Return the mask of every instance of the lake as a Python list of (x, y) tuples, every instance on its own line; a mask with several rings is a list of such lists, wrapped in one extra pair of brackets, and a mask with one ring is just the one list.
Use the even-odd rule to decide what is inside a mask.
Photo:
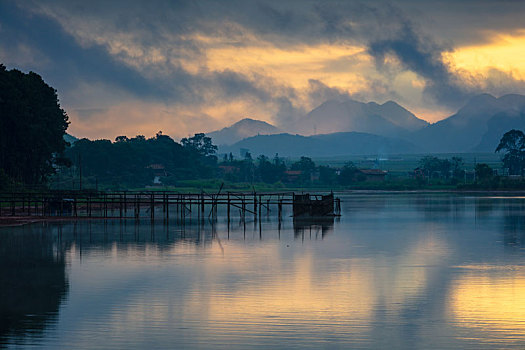
[(342, 217), (320, 222), (294, 221), (287, 214), (280, 223), (274, 212), (264, 213), (259, 223), (248, 215), (244, 223), (236, 215), (229, 224), (220, 210), (216, 222), (188, 219), (184, 226), (175, 219), (165, 224), (161, 218), (152, 225), (149, 220), (53, 222), (0, 229), (0, 347), (12, 348), (75, 349), (263, 349), (464, 349), (525, 348), (525, 198), (470, 196), (447, 194), (341, 194)]

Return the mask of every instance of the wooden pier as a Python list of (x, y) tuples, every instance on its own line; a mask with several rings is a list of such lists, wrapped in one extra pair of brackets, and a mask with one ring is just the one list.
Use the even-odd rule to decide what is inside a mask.
[[(326, 196), (318, 194), (296, 194), (292, 192), (222, 192), (220, 189), (218, 193), (180, 193), (173, 191), (59, 191), (20, 193), (0, 193), (0, 217), (32, 216), (39, 217), (108, 218), (132, 218), (139, 219), (148, 217), (152, 220), (162, 217), (167, 220), (173, 217), (183, 220), (188, 216), (203, 218), (216, 218), (219, 206), (224, 211), (227, 218), (238, 215), (241, 219), (245, 219), (247, 215), (252, 215), (256, 218), (273, 211), (281, 219), (284, 206), (294, 206), (293, 213), (300, 200), (302, 206), (307, 196), (312, 196), (312, 204), (318, 196), (324, 198), (322, 215), (336, 215), (340, 213), (340, 201), (332, 195)], [(325, 210), (331, 206), (332, 210)]]

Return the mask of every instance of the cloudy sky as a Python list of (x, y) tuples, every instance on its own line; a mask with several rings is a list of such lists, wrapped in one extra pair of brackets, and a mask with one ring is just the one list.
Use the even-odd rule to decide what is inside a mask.
[(363, 102), (395, 100), (421, 118), (433, 122), (449, 116), (472, 95), (485, 92), (498, 96), (509, 93), (525, 94), (525, 0), (489, 0), (317, 1), (301, 0), (143, 1), (22, 1), (0, 0), (0, 62), (8, 67), (40, 73), (46, 82), (58, 90), (59, 98), (71, 121), (69, 132), (79, 137), (112, 138), (118, 135), (153, 135), (160, 130), (176, 138), (220, 128), (246, 117), (264, 120), (286, 128), (310, 110), (328, 99), (352, 98)]

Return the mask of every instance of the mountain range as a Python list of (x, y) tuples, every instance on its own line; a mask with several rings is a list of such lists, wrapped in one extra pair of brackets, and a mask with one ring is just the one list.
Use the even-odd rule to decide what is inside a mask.
[(231, 152), (237, 155), (240, 148), (248, 149), (254, 154), (275, 154), (293, 156), (306, 155), (317, 156), (363, 154), (430, 153), (493, 152), (503, 134), (510, 129), (525, 129), (525, 96), (516, 94), (505, 95), (498, 98), (488, 94), (482, 94), (473, 97), (453, 115), (433, 124), (429, 124), (395, 102), (390, 101), (380, 105), (374, 102), (366, 103), (350, 100), (341, 102), (329, 100), (317, 107), (303, 117), (292, 127), (294, 134), (285, 134), (278, 128), (268, 123), (247, 118), (221, 130), (208, 134), (219, 147), (219, 152)]
[(287, 133), (268, 135), (260, 135), (247, 138), (230, 146), (219, 146), (219, 153), (232, 153), (236, 155), (240, 154), (240, 149), (248, 149), (253, 156), (263, 155), (273, 155), (277, 153), (280, 156), (292, 157), (306, 155), (308, 156), (319, 157), (353, 155), (372, 154), (390, 154), (417, 153), (417, 147), (408, 141), (397, 138), (392, 138), (365, 133), (353, 132), (341, 132), (328, 134), (307, 136), (287, 134)]
[(525, 125), (523, 115), (525, 111), (525, 96), (515, 94), (507, 95), (497, 98), (488, 94), (483, 94), (471, 98), (464, 107), (460, 108), (455, 114), (447, 118), (422, 129), (413, 134), (413, 142), (424, 147), (426, 152), (471, 152), (475, 151), (482, 152), (493, 152), (504, 133), (511, 129), (524, 129)]
[(310, 112), (295, 125), (296, 132), (307, 135), (349, 131), (362, 132), (392, 137), (404, 137), (408, 136), (410, 132), (420, 129), (428, 125), (426, 121), (418, 118), (413, 114), (395, 102), (389, 101), (381, 105), (374, 102), (364, 103), (349, 99), (343, 102), (334, 101), (334, 100), (327, 101)]

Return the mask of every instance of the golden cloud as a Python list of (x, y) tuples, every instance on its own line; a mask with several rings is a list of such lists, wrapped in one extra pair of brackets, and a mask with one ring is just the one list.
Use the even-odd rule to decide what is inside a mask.
[(492, 35), (492, 39), (488, 44), (472, 46), (457, 47), (454, 51), (444, 54), (444, 61), (453, 68), (459, 71), (465, 71), (471, 74), (479, 74), (486, 75), (489, 70), (493, 69), (497, 69), (509, 74), (515, 79), (520, 80), (525, 80), (525, 31), (521, 31), (514, 35), (510, 35), (498, 33)]

